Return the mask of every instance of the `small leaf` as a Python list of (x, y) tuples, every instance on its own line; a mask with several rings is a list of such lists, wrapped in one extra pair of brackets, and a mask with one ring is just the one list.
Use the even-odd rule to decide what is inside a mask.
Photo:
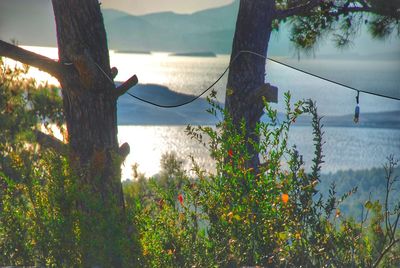
[(371, 201), (367, 201), (365, 204), (365, 207), (368, 209), (372, 209), (373, 207), (373, 205)]

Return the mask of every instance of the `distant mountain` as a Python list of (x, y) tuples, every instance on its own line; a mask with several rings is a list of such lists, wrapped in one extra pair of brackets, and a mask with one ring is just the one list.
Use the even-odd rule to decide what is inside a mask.
[(54, 18), (52, 6), (50, 0), (0, 0), (0, 39), (5, 40), (3, 41), (17, 40), (19, 44), (26, 45), (49, 46), (56, 46), (56, 34)]
[(116, 11), (107, 9), (103, 10), (103, 14), (107, 30), (111, 48), (116, 48), (120, 50), (149, 50), (158, 51), (181, 52), (185, 53), (190, 52), (212, 51), (216, 53), (229, 53), (233, 37), (235, 24), (239, 1), (235, 1), (231, 4), (226, 6), (206, 10), (190, 14), (178, 14), (171, 12), (164, 12), (138, 16), (127, 15), (125, 16), (118, 16)]
[[(189, 14), (179, 14), (171, 12), (165, 12), (136, 16), (118, 10), (106, 9), (102, 10), (108, 37), (109, 45), (111, 49), (130, 51), (161, 51), (185, 53), (211, 51), (218, 54), (228, 54), (231, 50), (236, 19), (239, 6), (239, 0), (234, 0), (230, 5), (205, 10)], [(14, 39), (18, 40), (20, 44), (29, 45), (56, 46), (55, 26), (52, 8), (50, 0), (0, 0), (0, 38), (7, 41)], [(318, 56), (329, 54), (333, 57), (362, 57), (384, 59), (392, 59), (391, 55), (400, 56), (400, 41), (397, 37), (381, 42), (373, 39), (367, 34), (367, 30), (363, 28), (353, 45), (353, 49), (347, 49), (339, 52), (332, 43), (329, 37), (322, 41), (316, 51)], [(296, 54), (289, 37), (291, 27), (282, 25), (280, 31), (273, 34), (269, 46), (269, 56), (295, 56)], [(386, 55), (378, 55), (381, 53), (391, 53)]]
[(221, 31), (229, 29), (233, 29), (235, 25), (237, 12), (239, 7), (239, 1), (235, 0), (232, 4), (217, 8), (209, 9), (191, 14), (178, 14), (171, 12), (164, 12), (140, 16), (144, 19), (161, 29), (170, 31), (179, 32), (183, 34), (187, 34), (204, 33), (212, 31)]
[[(216, 53), (226, 53), (230, 51), (239, 1), (237, 0), (231, 4), (223, 7), (211, 9), (190, 14), (178, 14), (171, 12), (164, 12), (138, 16), (131, 15), (122, 11), (107, 9), (102, 10), (108, 37), (110, 49), (145, 51), (144, 50), (178, 52), (193, 52), (212, 51)], [(56, 33), (51, 0), (0, 0), (0, 39), (8, 41), (14, 39), (23, 45), (56, 46)]]

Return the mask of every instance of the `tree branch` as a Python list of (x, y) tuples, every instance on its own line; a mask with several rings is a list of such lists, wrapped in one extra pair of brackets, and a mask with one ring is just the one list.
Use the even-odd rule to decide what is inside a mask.
[[(343, 6), (337, 6), (337, 10), (328, 12), (330, 16), (338, 16), (349, 13), (369, 12), (385, 16), (394, 16), (391, 14), (387, 14), (382, 12), (382, 11), (370, 6), (364, 1), (360, 1), (360, 6), (349, 5), (352, 3), (347, 1)], [(281, 20), (293, 16), (305, 16), (309, 15), (311, 10), (316, 7), (324, 1), (321, 0), (310, 0), (307, 4), (299, 6), (284, 10), (278, 10), (276, 14), (276, 18)], [(398, 11), (396, 14), (397, 15)]]
[(324, 1), (320, 0), (310, 0), (307, 4), (283, 10), (278, 10), (275, 15), (276, 19), (281, 20), (292, 16), (297, 15), (308, 13), (314, 8), (316, 7)]
[(392, 240), (390, 244), (382, 251), (378, 258), (374, 263), (372, 267), (377, 267), (381, 261), (382, 259), (385, 255), (396, 243), (400, 242), (400, 239), (396, 239)]
[(367, 12), (373, 12), (377, 13), (375, 12), (377, 11), (372, 8), (367, 6), (361, 6), (359, 7), (353, 6), (351, 7), (346, 7), (340, 8), (336, 11), (330, 12), (328, 13), (333, 16), (337, 16), (348, 13), (352, 13)]
[(138, 79), (136, 75), (134, 75), (126, 81), (118, 87), (117, 87), (115, 91), (113, 92), (114, 96), (118, 97), (124, 95), (130, 88), (134, 86), (138, 83)]
[(58, 79), (61, 77), (63, 68), (61, 64), (51, 59), (41, 55), (32, 52), (21, 48), (15, 45), (10, 44), (1, 40), (0, 41), (0, 55), (20, 62), (37, 68), (48, 73), (52, 75)]
[(262, 102), (264, 97), (265, 98), (267, 102), (277, 103), (278, 101), (278, 88), (269, 84), (270, 83), (268, 83), (261, 85), (258, 89), (254, 90), (248, 97), (249, 104), (250, 103), (255, 103)]
[(36, 139), (39, 144), (44, 148), (48, 148), (53, 149), (57, 152), (59, 153), (63, 153), (65, 148), (65, 144), (56, 138), (50, 135), (44, 133), (38, 130), (35, 130), (34, 133), (36, 135)]

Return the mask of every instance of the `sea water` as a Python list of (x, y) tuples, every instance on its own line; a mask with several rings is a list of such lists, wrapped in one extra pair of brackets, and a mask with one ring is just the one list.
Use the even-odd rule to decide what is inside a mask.
[[(174, 91), (196, 95), (200, 93), (217, 79), (223, 73), (229, 62), (229, 55), (220, 55), (215, 58), (183, 57), (174, 57), (161, 53), (156, 53), (152, 55), (114, 54), (111, 58), (113, 64), (124, 66), (125, 61), (131, 67), (124, 70), (117, 79), (125, 80), (133, 73), (137, 73), (141, 83), (155, 83), (165, 85)], [(390, 154), (395, 154), (400, 158), (400, 129), (361, 128), (354, 124), (353, 127), (324, 127), (324, 148), (325, 162), (322, 169), (323, 173), (352, 169), (356, 170), (382, 166)], [(192, 155), (201, 166), (208, 169), (213, 169), (213, 162), (209, 156), (207, 150), (199, 143), (190, 139), (185, 133), (185, 126), (120, 126), (119, 142), (128, 142), (131, 146), (131, 153), (128, 157), (123, 168), (123, 178), (131, 178), (131, 163), (137, 163), (140, 171), (149, 176), (159, 171), (161, 155), (170, 152), (176, 152), (178, 157), (185, 160), (185, 168), (190, 171), (191, 165), (188, 156)], [(354, 113), (356, 92), (288, 68), (273, 62), (267, 61), (267, 81), (279, 88), (277, 104), (271, 106), (284, 113), (284, 92), (291, 91), (292, 102), (304, 99), (311, 99), (317, 103), (319, 114), (323, 116), (345, 115)], [(306, 168), (310, 167), (314, 152), (312, 132), (312, 127), (300, 126), (291, 128), (289, 146), (295, 145), (305, 160)], [(363, 113), (370, 112), (400, 111), (400, 102), (368, 95), (360, 95), (361, 119)], [(224, 103), (226, 75), (213, 87), (217, 92), (217, 99)], [(364, 61), (364, 64), (378, 64), (387, 69), (393, 68), (393, 62)], [(339, 64), (333, 60), (323, 60), (321, 64)], [(162, 104), (163, 100), (154, 96), (151, 101)], [(362, 81), (357, 81), (356, 85), (362, 89)], [(390, 79), (382, 82), (393, 83)], [(363, 75), (373, 77), (373, 73)], [(364, 79), (365, 85), (368, 83), (368, 79)], [(168, 113), (167, 109), (159, 112)]]
[[(119, 71), (116, 81), (124, 81), (136, 73), (141, 84), (161, 84), (177, 92), (197, 95), (218, 79), (227, 66), (230, 58), (226, 55), (219, 55), (215, 58), (187, 57), (170, 56), (166, 53), (141, 54), (115, 53), (110, 51), (111, 65), (117, 67)], [(119, 126), (119, 132), (118, 136), (120, 143), (126, 142), (130, 143), (131, 151), (122, 168), (122, 179), (131, 178), (132, 171), (131, 164), (138, 163), (139, 171), (148, 176), (156, 174), (160, 169), (160, 161), (162, 154), (169, 152), (176, 152), (178, 157), (185, 160), (185, 168), (189, 170), (191, 165), (188, 156), (192, 155), (201, 166), (212, 169), (213, 163), (204, 147), (191, 139), (185, 133), (185, 125), (171, 126), (152, 125), (150, 121), (146, 126), (128, 125)], [(375, 167), (381, 167), (388, 155), (395, 154), (400, 158), (400, 129), (359, 128), (356, 124), (354, 127), (325, 127), (324, 144), (325, 161), (322, 172), (331, 172), (350, 169), (365, 169)], [(279, 88), (278, 103), (272, 106), (283, 113), (283, 93), (290, 90), (293, 101), (310, 98), (316, 101), (320, 116), (344, 115), (354, 113), (356, 93), (347, 89), (274, 63), (267, 61), (267, 81)], [(289, 145), (296, 145), (300, 153), (304, 155), (305, 164), (309, 167), (313, 154), (312, 127), (292, 127)], [(400, 111), (400, 102), (367, 95), (360, 95), (361, 114), (360, 121), (365, 112)], [(226, 79), (226, 74), (213, 88), (217, 93), (217, 99), (222, 103), (224, 102)], [(27, 47), (29, 49), (53, 58), (57, 58), (57, 50), (53, 48)], [(33, 70), (34, 76), (39, 79), (57, 83), (43, 73)], [(380, 64), (381, 68), (391, 69), (389, 62), (365, 61), (365, 64)], [(362, 89), (363, 83), (368, 83), (368, 79), (362, 79), (356, 83)], [(151, 100), (162, 104), (162, 100), (155, 95)], [(368, 78), (374, 77), (374, 73), (364, 74)], [(146, 116), (146, 114), (133, 114), (132, 116)], [(325, 60), (322, 64), (330, 64), (329, 60)], [(169, 111), (160, 109), (160, 113), (165, 113)], [(354, 78), (349, 72), (349, 81)], [(381, 82), (394, 83), (386, 79)]]
[[(184, 126), (119, 126), (119, 138), (120, 142), (128, 142), (131, 147), (131, 153), (127, 158), (123, 166), (123, 179), (131, 178), (132, 171), (131, 166), (134, 162), (139, 165), (139, 171), (149, 176), (153, 175), (160, 170), (160, 162), (162, 154), (167, 153), (175, 152), (180, 159), (184, 161), (184, 166), (186, 170), (190, 171), (192, 164), (188, 156), (193, 156), (198, 164), (202, 167), (212, 170), (214, 166), (206, 148), (186, 135)], [(367, 169), (374, 167), (382, 167), (386, 160), (387, 155), (394, 154), (400, 157), (400, 130), (396, 129), (328, 127), (325, 128), (323, 152), (325, 162), (322, 167), (322, 172), (325, 173), (351, 169), (356, 170)], [(290, 137), (289, 142), (290, 146), (296, 145), (298, 152), (302, 154), (307, 168), (310, 167), (314, 151), (311, 127), (305, 127), (293, 127), (290, 132)]]

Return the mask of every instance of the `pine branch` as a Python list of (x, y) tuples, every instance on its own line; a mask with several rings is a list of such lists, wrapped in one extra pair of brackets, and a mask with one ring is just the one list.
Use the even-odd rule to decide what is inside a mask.
[(389, 245), (385, 248), (383, 250), (380, 254), (379, 256), (372, 266), (373, 268), (378, 267), (378, 266), (387, 252), (389, 252), (393, 246), (399, 242), (400, 242), (400, 239), (395, 239), (391, 241)]
[(51, 59), (41, 55), (32, 52), (21, 48), (15, 45), (10, 44), (1, 40), (0, 41), (0, 56), (6, 57), (37, 68), (50, 74), (58, 79), (60, 79), (62, 75), (63, 70), (63, 66), (57, 62)]
[(66, 146), (63, 142), (52, 136), (44, 133), (38, 130), (35, 130), (34, 133), (35, 133), (37, 142), (44, 148), (48, 148), (53, 149), (57, 152), (59, 153), (63, 153)]
[(276, 14), (276, 19), (281, 20), (292, 16), (305, 14), (309, 14), (310, 11), (319, 5), (324, 1), (321, 0), (310, 0), (308, 3), (303, 5), (283, 10), (278, 10)]

